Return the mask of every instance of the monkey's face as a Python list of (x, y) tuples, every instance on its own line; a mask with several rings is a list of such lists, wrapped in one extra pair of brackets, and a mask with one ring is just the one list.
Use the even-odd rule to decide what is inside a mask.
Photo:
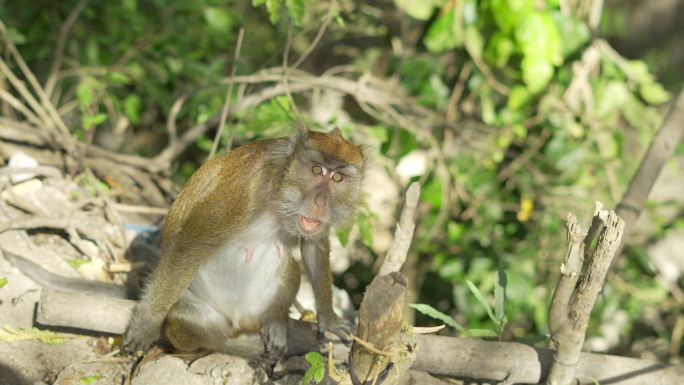
[(292, 235), (316, 238), (328, 235), (328, 228), (351, 222), (361, 201), (361, 183), (365, 166), (365, 159), (361, 147), (352, 144), (342, 138), (338, 130), (328, 134), (309, 132), (299, 137), (289, 166), (283, 180), (279, 210), (285, 229)]

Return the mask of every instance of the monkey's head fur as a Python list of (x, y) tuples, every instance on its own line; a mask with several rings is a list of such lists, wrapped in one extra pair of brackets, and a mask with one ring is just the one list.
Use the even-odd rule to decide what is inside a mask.
[(342, 226), (354, 220), (356, 212), (362, 201), (362, 182), (365, 171), (367, 159), (365, 149), (344, 139), (337, 128), (328, 133), (303, 131), (293, 139), (291, 159), (282, 180), (279, 200), (277, 204), (279, 215), (284, 228), (291, 235), (314, 239), (328, 236), (328, 228)]

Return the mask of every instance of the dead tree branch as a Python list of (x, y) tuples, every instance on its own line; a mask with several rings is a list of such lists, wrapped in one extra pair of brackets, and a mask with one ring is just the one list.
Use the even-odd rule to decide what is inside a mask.
[[(615, 212), (604, 210), (601, 204), (597, 202), (591, 227), (582, 244), (581, 229), (573, 216), (569, 215), (566, 225), (568, 250), (566, 259), (561, 268), (562, 274), (550, 308), (551, 347), (555, 350), (553, 363), (545, 383), (549, 385), (569, 385), (575, 380), (588, 323), (597, 297), (603, 285), (612, 260), (621, 241), (624, 229), (624, 222)], [(595, 239), (597, 239), (596, 246), (591, 248)]]
[[(616, 209), (617, 214), (625, 221), (627, 230), (635, 224), (644, 208), (648, 197), (664, 165), (672, 156), (677, 145), (681, 141), (684, 134), (684, 89), (678, 93), (661, 127), (653, 138), (636, 172), (632, 178), (628, 187)], [(622, 242), (616, 254), (619, 256), (625, 242)]]
[[(537, 348), (514, 342), (498, 342), (428, 335), (416, 335), (414, 348), (416, 353), (411, 369), (428, 372), (432, 374), (462, 378), (473, 378), (501, 382), (527, 384), (537, 384), (544, 380), (553, 360), (554, 350)], [(581, 385), (592, 385), (596, 383), (618, 385), (677, 384), (684, 376), (684, 365), (673, 365), (638, 359), (601, 354), (581, 353), (575, 376)], [(39, 321), (44, 325), (79, 327), (83, 329), (116, 334), (126, 329), (127, 318), (117, 317), (115, 322), (98, 322), (114, 314), (125, 314), (134, 305), (133, 301), (122, 300), (112, 301), (108, 300), (92, 301), (88, 306), (84, 306), (81, 298), (70, 293), (49, 292), (41, 296)], [(290, 320), (288, 334), (289, 345), (287, 355), (299, 355), (320, 349), (321, 342), (312, 323)], [(263, 356), (263, 343), (258, 335), (244, 335), (226, 341), (227, 353), (250, 358)], [(337, 343), (334, 350), (344, 356), (348, 350), (342, 343)]]

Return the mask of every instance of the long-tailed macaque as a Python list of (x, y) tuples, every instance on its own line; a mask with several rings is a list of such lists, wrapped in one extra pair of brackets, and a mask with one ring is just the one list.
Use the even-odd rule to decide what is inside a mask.
[(342, 334), (345, 328), (333, 310), (328, 236), (330, 228), (352, 221), (362, 198), (361, 187), (366, 161), (362, 147), (349, 143), (336, 129), (329, 133), (304, 131), (293, 137), (252, 142), (210, 160), (193, 174), (171, 207), (163, 227), (161, 258), (133, 312), (124, 341), (130, 351), (145, 349), (163, 336), (177, 349), (187, 351), (203, 348), (221, 352), (225, 339), (243, 333), (261, 332), (269, 354), (280, 355), (285, 349), (288, 312), (298, 290), (300, 277), (299, 267), (292, 255), (295, 248), (300, 248), (305, 269), (314, 287), (318, 328)]

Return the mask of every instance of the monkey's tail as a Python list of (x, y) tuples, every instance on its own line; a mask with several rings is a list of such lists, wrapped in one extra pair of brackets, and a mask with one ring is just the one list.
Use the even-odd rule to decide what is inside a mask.
[(126, 286), (103, 282), (91, 281), (81, 279), (66, 277), (52, 273), (31, 261), (17, 254), (2, 249), (2, 253), (7, 261), (41, 286), (48, 288), (59, 290), (83, 292), (98, 295), (117, 298), (132, 298)]

